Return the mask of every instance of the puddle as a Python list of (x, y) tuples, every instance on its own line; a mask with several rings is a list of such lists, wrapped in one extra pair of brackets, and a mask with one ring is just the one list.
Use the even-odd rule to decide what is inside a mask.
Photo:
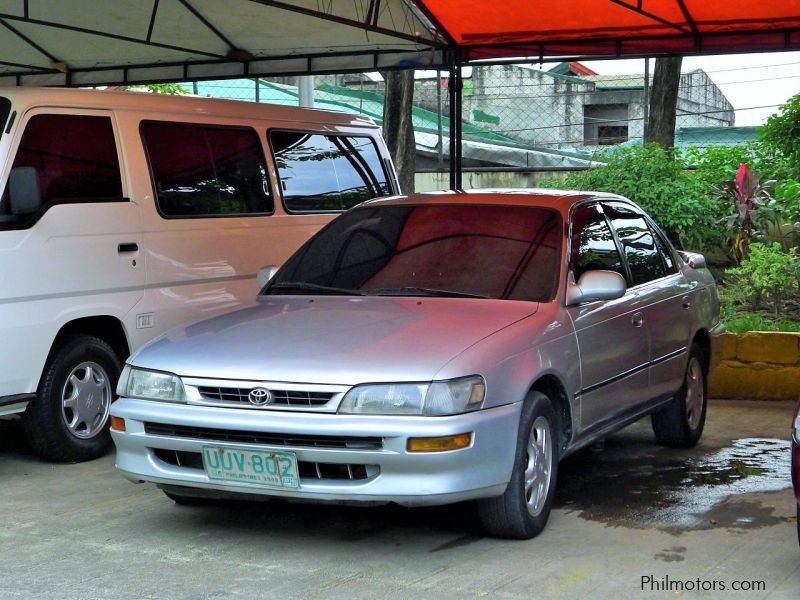
[(609, 441), (605, 449), (599, 451), (587, 450), (562, 462), (558, 485), (557, 506), (580, 511), (581, 517), (621, 526), (656, 527), (675, 530), (717, 527), (751, 528), (772, 524), (783, 519), (772, 515), (772, 510), (757, 503), (740, 501), (731, 506), (737, 495), (775, 491), (790, 488), (790, 441), (771, 438), (746, 438), (733, 441), (730, 445), (710, 454), (701, 454), (697, 450), (672, 450), (655, 447), (650, 451), (643, 447)]

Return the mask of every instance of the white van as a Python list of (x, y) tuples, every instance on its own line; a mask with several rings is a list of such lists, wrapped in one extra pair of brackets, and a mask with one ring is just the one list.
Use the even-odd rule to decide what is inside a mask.
[(0, 88), (0, 403), (0, 416), (21, 414), (33, 449), (41, 456), (56, 461), (82, 461), (102, 455), (109, 443), (108, 412), (122, 364), (129, 354), (170, 327), (254, 303), (258, 277), (280, 264), (335, 214), (369, 198), (398, 192), (397, 179), (378, 129), (371, 121), (350, 115), (290, 107), (140, 93), (66, 89)]

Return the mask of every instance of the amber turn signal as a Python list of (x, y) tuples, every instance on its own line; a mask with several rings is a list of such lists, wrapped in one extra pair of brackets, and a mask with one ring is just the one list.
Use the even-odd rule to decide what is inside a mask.
[(409, 438), (407, 442), (407, 452), (441, 452), (462, 449), (470, 446), (472, 439), (472, 433), (457, 434), (459, 435), (450, 436), (421, 438)]
[(126, 424), (124, 419), (122, 418), (111, 416), (111, 429), (117, 431), (126, 432)]

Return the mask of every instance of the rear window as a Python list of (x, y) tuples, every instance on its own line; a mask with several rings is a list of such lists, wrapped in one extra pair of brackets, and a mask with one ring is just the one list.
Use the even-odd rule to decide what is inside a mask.
[(297, 213), (344, 211), (366, 200), (391, 193), (381, 159), (373, 140), (363, 136), (328, 135), (305, 132), (272, 130), (269, 136), (279, 175), (284, 204), (288, 212)]
[(270, 214), (274, 208), (262, 147), (256, 131), (249, 128), (241, 128), (156, 122), (145, 122), (140, 126), (156, 194), (158, 208), (162, 216), (170, 218), (210, 217)]
[(434, 293), (549, 302), (554, 296), (559, 274), (561, 227), (559, 215), (548, 209), (531, 207), (468, 205), (448, 205), (363, 207), (353, 210), (339, 217), (315, 236), (286, 263), (267, 289), (268, 293), (296, 293), (304, 288), (324, 286), (337, 290), (354, 290), (364, 294), (401, 295)]
[(14, 159), (8, 182), (0, 200), (0, 222), (8, 224), (32, 223), (49, 206), (60, 203), (88, 201), (119, 201), (123, 197), (119, 162), (111, 118), (106, 116), (51, 114), (40, 114), (32, 117), (27, 123)]

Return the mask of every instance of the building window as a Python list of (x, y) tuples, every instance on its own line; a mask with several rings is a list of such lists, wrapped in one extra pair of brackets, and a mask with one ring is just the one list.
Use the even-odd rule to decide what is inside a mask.
[(584, 112), (584, 144), (588, 146), (620, 144), (629, 140), (629, 104), (588, 104), (583, 106)]
[(628, 141), (628, 126), (616, 125), (605, 125), (597, 127), (597, 145), (613, 145)]

